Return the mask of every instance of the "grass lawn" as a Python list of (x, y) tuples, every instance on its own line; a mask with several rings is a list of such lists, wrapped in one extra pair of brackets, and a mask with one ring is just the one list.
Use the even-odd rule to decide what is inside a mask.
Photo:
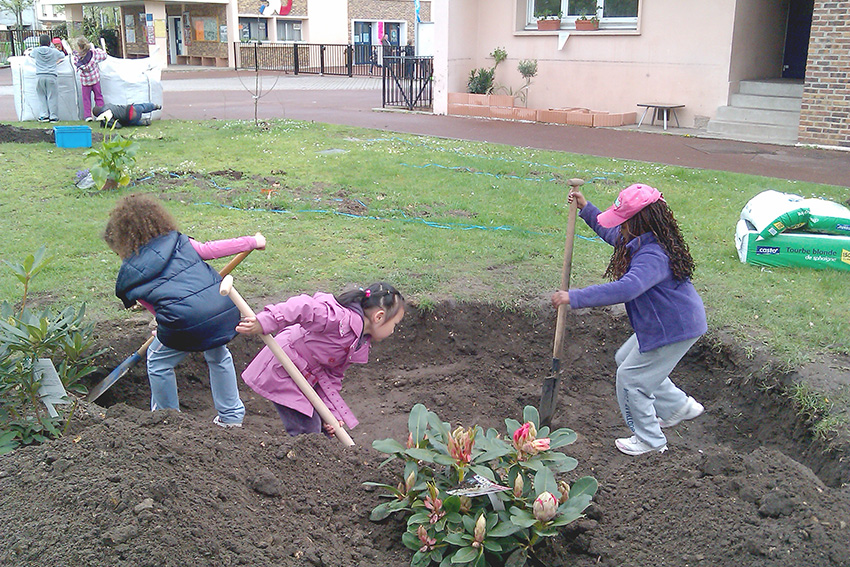
[[(61, 306), (87, 302), (89, 316), (97, 321), (126, 317), (112, 290), (120, 261), (100, 239), (108, 212), (119, 197), (135, 190), (162, 196), (184, 233), (202, 241), (262, 232), (268, 239), (268, 250), (254, 253), (233, 273), (242, 295), (259, 300), (318, 290), (335, 292), (347, 285), (387, 280), (420, 305), (449, 298), (495, 303), (507, 309), (531, 310), (542, 304), (559, 284), (567, 213), (567, 179), (577, 176), (591, 182), (583, 187), (586, 197), (604, 210), (624, 186), (639, 181), (660, 188), (676, 214), (698, 266), (694, 281), (707, 307), (710, 327), (730, 331), (748, 344), (763, 342), (782, 362), (794, 367), (827, 352), (846, 353), (850, 338), (846, 309), (850, 302), (847, 272), (784, 268), (763, 269), (739, 263), (734, 246), (734, 228), (743, 205), (766, 188), (842, 202), (848, 197), (844, 188), (722, 172), (425, 137), (297, 121), (276, 121), (261, 129), (250, 122), (201, 122), (163, 121), (148, 127), (121, 131), (140, 143), (133, 185), (115, 192), (81, 191), (73, 185), (76, 171), (87, 167), (83, 149), (64, 149), (46, 144), (1, 144), (0, 216), (5, 240), (0, 259), (17, 263), (44, 243), (56, 259), (33, 283), (31, 291), (39, 301)], [(600, 282), (612, 250), (579, 222), (571, 275), (574, 288)], [(9, 269), (0, 269), (0, 298), (18, 301), (22, 288)]]

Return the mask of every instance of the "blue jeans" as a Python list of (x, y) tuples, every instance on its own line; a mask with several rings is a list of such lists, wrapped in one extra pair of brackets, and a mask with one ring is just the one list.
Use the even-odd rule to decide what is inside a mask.
[(132, 105), (136, 114), (135, 113), (134, 119), (130, 121), (130, 125), (139, 125), (142, 119), (142, 114), (153, 112), (156, 108), (156, 105), (153, 103), (136, 103)]
[[(203, 352), (209, 369), (211, 390), (214, 403), (220, 419), (223, 423), (242, 423), (245, 413), (245, 408), (239, 396), (235, 370), (231, 354), (224, 344), (218, 347)], [(166, 347), (156, 337), (147, 352), (147, 367), (151, 392), (151, 410), (166, 409), (180, 409), (174, 368), (190, 353)]]

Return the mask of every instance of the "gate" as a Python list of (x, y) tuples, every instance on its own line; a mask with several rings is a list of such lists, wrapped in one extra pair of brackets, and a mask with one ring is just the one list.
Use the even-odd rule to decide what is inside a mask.
[(6, 63), (9, 57), (22, 55), (26, 49), (39, 46), (39, 35), (48, 35), (52, 40), (56, 30), (8, 29), (6, 30), (0, 30), (0, 62)]
[(382, 103), (383, 107), (402, 107), (409, 110), (420, 109), (431, 109), (433, 102), (433, 57), (414, 56), (402, 53), (399, 55), (385, 56), (383, 70), (383, 88)]

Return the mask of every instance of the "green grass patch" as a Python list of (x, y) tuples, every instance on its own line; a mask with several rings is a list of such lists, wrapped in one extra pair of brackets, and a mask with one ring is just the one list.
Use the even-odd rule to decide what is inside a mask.
[[(268, 237), (268, 251), (253, 253), (234, 274), (238, 288), (246, 297), (273, 298), (314, 290), (336, 291), (349, 284), (363, 285), (379, 279), (391, 281), (407, 296), (427, 307), (444, 298), (481, 301), (520, 311), (540, 303), (559, 285), (567, 211), (567, 178), (580, 177), (592, 182), (584, 187), (585, 196), (602, 208), (610, 204), (620, 188), (638, 181), (660, 188), (678, 217), (698, 266), (694, 281), (706, 304), (711, 327), (729, 329), (744, 342), (763, 342), (782, 360), (793, 366), (824, 352), (846, 352), (850, 337), (845, 310), (850, 301), (847, 273), (789, 268), (764, 269), (739, 263), (734, 247), (734, 226), (745, 203), (760, 190), (771, 189), (842, 201), (848, 197), (844, 188), (737, 174), (304, 122), (281, 120), (259, 129), (251, 122), (156, 122), (151, 127), (125, 130), (140, 145), (132, 186), (113, 193), (83, 192), (73, 185), (76, 171), (87, 167), (83, 149), (64, 149), (46, 144), (1, 144), (3, 181), (0, 185), (0, 215), (5, 239), (0, 258), (17, 262), (44, 243), (56, 259), (32, 286), (36, 300), (64, 305), (87, 302), (89, 316), (98, 321), (126, 316), (112, 290), (120, 262), (100, 238), (109, 211), (119, 197), (135, 190), (154, 194), (165, 200), (183, 232), (201, 241), (262, 232)], [(573, 287), (600, 283), (611, 250), (579, 222), (573, 262)], [(12, 273), (0, 272), (0, 297), (14, 299), (20, 295)]]

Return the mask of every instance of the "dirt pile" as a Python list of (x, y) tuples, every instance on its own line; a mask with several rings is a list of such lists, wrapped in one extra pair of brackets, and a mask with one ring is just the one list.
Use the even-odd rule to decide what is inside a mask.
[[(246, 389), (242, 392), (249, 414), (242, 430), (223, 430), (211, 424), (213, 414), (203, 357), (192, 355), (178, 369), (182, 412), (146, 412), (149, 394), (143, 369), (135, 368), (99, 401), (110, 408), (83, 404), (69, 434), (54, 443), (23, 449), (0, 459), (0, 565), (151, 566), (408, 566), (411, 554), (401, 545), (402, 521), (370, 522), (367, 513), (382, 500), (364, 481), (395, 482), (390, 469), (377, 467), (384, 457), (370, 448), (373, 439), (406, 437), (407, 412), (418, 401), (450, 423), (502, 428), (504, 417), (520, 418), (522, 406), (538, 403), (542, 378), (548, 374), (554, 318), (549, 310), (528, 317), (480, 305), (443, 305), (435, 312), (409, 313), (391, 339), (374, 347), (370, 364), (350, 370), (342, 393), (362, 422), (351, 434), (358, 446), (349, 449), (320, 435), (287, 438), (269, 404)], [(612, 439), (626, 434), (613, 389), (614, 352), (629, 333), (624, 317), (599, 311), (570, 314), (557, 426), (574, 428), (579, 440), (565, 451), (580, 461), (574, 477), (590, 474), (599, 479), (600, 491), (586, 516), (541, 547), (538, 557), (547, 566), (845, 565), (850, 553), (850, 493), (845, 486), (849, 468), (839, 452), (825, 453), (813, 443), (782, 399), (748, 379), (763, 363), (736, 355), (734, 345), (699, 342), (673, 375), (677, 383), (706, 406), (706, 415), (669, 431), (669, 452), (634, 458), (618, 453)], [(136, 348), (147, 334), (146, 320), (102, 326), (100, 341), (113, 349), (102, 361), (104, 374)], [(260, 348), (259, 339), (238, 337), (230, 346), (240, 370)]]

